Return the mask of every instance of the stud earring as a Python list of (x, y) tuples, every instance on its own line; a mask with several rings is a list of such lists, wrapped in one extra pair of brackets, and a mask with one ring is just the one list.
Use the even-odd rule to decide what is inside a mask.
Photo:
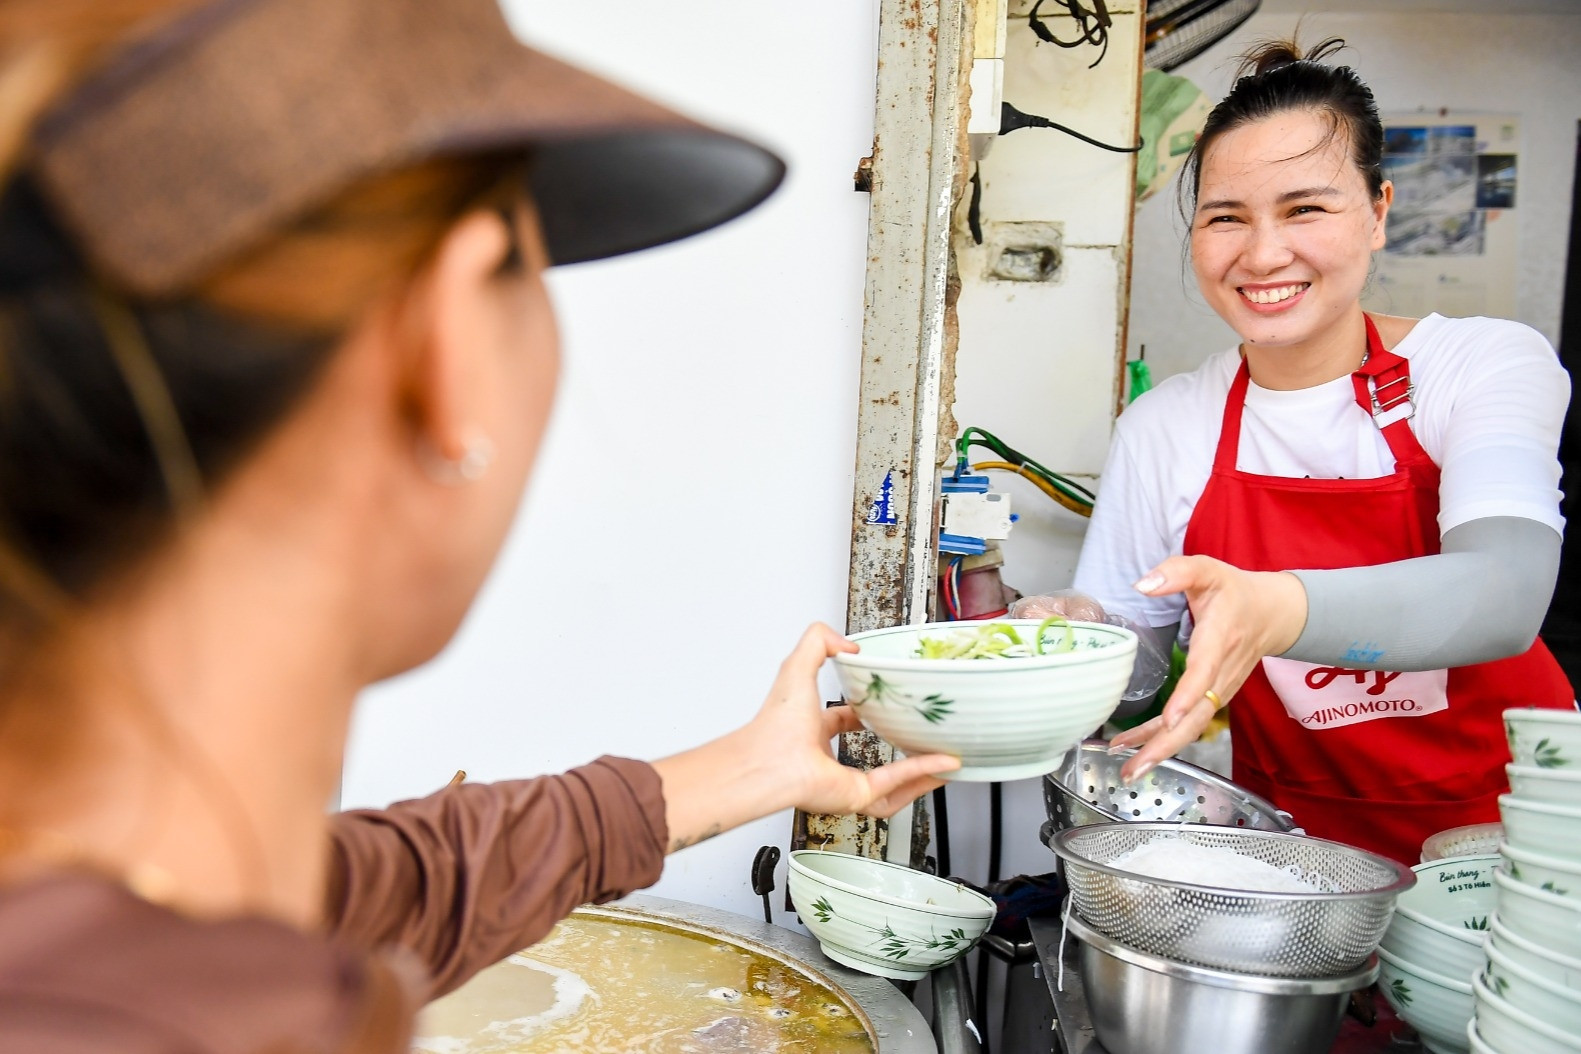
[(447, 486), (460, 486), (476, 482), (486, 474), (496, 455), (496, 447), (487, 437), (480, 435), (467, 442), (460, 456), (455, 458), (444, 457), (425, 440), (420, 440), (418, 446), (418, 460), (426, 475), (435, 482)]

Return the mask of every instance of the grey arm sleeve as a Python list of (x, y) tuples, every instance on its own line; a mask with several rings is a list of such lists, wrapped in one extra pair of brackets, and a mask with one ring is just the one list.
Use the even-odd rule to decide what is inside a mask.
[(1299, 639), (1282, 657), (1326, 665), (1395, 671), (1418, 671), (1471, 665), (1522, 653), (1534, 642), (1555, 588), (1562, 540), (1553, 527), (1522, 517), (1490, 517), (1464, 523), (1443, 534), (1441, 554), (1368, 567), (1292, 572), (1303, 582), (1308, 600), (1308, 620)]

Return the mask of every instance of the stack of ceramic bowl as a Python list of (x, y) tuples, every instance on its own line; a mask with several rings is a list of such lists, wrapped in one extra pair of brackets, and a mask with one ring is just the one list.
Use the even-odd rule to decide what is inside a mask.
[(1422, 864), (1455, 857), (1496, 855), (1504, 842), (1502, 824), (1494, 822), (1462, 826), (1435, 833), (1424, 841), (1420, 857)]
[(1499, 1054), (1581, 1054), (1581, 712), (1523, 709), (1504, 713), (1513, 764), (1508, 769), (1512, 791), (1500, 799), (1505, 835), (1502, 865), (1493, 876), (1497, 892), (1484, 973), (1474, 979), (1476, 1019), (1467, 1031), (1471, 1051)]
[(1398, 897), (1394, 916), (1380, 946), (1380, 988), (1401, 1019), (1417, 1030), (1425, 1047), (1436, 1054), (1462, 1054), (1469, 1050), (1467, 1029), (1474, 1013), (1473, 981), (1486, 962), (1485, 947), (1497, 897), (1495, 875), (1501, 858), (1494, 854), (1439, 859), (1413, 867), (1418, 883)]

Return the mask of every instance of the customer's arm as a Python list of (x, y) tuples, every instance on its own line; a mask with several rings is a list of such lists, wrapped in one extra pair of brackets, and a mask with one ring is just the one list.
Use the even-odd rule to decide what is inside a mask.
[(325, 920), (337, 939), (366, 948), (395, 944), (415, 953), (428, 969), (436, 996), (459, 986), (478, 970), (542, 938), (562, 918), (580, 904), (610, 900), (656, 882), (662, 868), (666, 836), (663, 791), (658, 774), (645, 762), (605, 758), (561, 775), (492, 784), (466, 784), (382, 810), (348, 812), (332, 819), (333, 852)]
[(665, 855), (756, 818), (795, 806), (818, 812), (888, 816), (941, 782), (933, 775), (959, 767), (955, 758), (933, 755), (913, 757), (867, 772), (839, 765), (829, 746), (833, 735), (860, 727), (850, 707), (822, 708), (816, 677), (827, 656), (855, 647), (825, 626), (813, 626), (782, 666), (768, 698), (750, 724), (704, 746), (651, 764), (608, 757), (558, 776), (493, 784), (463, 785), (385, 809), (345, 813), (333, 819), (333, 852), (326, 920), (336, 938), (367, 948), (392, 943), (415, 952), (429, 969), (437, 996), (458, 986), (483, 967), (542, 938), (556, 922), (582, 903), (608, 901), (657, 881)]

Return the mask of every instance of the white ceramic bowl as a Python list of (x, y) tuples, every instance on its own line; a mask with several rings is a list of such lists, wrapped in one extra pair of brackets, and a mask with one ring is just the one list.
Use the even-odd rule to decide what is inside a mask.
[(1581, 901), (1564, 898), (1517, 881), (1498, 870), (1493, 877), (1500, 890), (1497, 917), (1507, 930), (1533, 943), (1569, 958), (1581, 958)]
[(1498, 948), (1506, 957), (1539, 976), (1555, 984), (1569, 989), (1581, 996), (1581, 958), (1567, 957), (1552, 949), (1510, 931), (1496, 913), (1491, 927), (1489, 946)]
[(1581, 901), (1581, 863), (1523, 849), (1513, 845), (1506, 845), (1500, 850), (1504, 861), (1504, 871), (1512, 878), (1547, 892)]
[(1581, 863), (1581, 808), (1533, 801), (1507, 794), (1498, 797), (1504, 827), (1506, 844)]
[(1506, 769), (1513, 795), (1524, 800), (1562, 805), (1581, 806), (1581, 767), (1569, 768), (1544, 768), (1533, 765), (1509, 764)]
[(1503, 828), (1501, 823), (1482, 823), (1448, 829), (1431, 835), (1424, 841), (1421, 853), (1421, 861), (1425, 863), (1452, 857), (1486, 855), (1496, 853), (1503, 840)]
[[(1013, 659), (931, 660), (917, 657), (919, 637), (943, 638), (961, 629), (980, 630), (985, 623), (969, 622), (896, 627), (851, 635), (862, 651), (834, 657), (844, 696), (868, 728), (906, 754), (943, 753), (961, 758), (962, 767), (947, 778), (970, 781), (1003, 781), (1038, 776), (1057, 769), (1067, 751), (1099, 727), (1116, 708), (1129, 680), (1138, 642), (1130, 630), (1101, 623), (1071, 622), (1075, 648), (1068, 652)], [(1041, 620), (1001, 620), (1029, 641)], [(1056, 627), (1049, 630), (1049, 639), (1064, 631)]]
[(1505, 731), (1514, 764), (1574, 772), (1581, 771), (1581, 711), (1525, 708), (1504, 710)]
[(992, 899), (959, 884), (894, 863), (835, 852), (802, 850), (791, 853), (788, 877), (789, 894), (799, 917), (832, 960), (862, 972), (902, 980), (915, 980), (971, 950), (991, 923), (996, 909)]
[(1502, 1053), (1487, 1045), (1477, 1030), (1475, 1017), (1468, 1025), (1467, 1031), (1471, 1054), (1500, 1054)]
[(1405, 962), (1380, 948), (1380, 972), (1379, 987), (1399, 1017), (1417, 1030), (1426, 1046), (1437, 1054), (1464, 1054), (1469, 1050), (1466, 1028), (1474, 1013), (1473, 991), (1470, 977), (1463, 980), (1440, 975)]
[(1581, 993), (1553, 983), (1513, 961), (1497, 948), (1489, 947), (1489, 961), (1484, 977), (1489, 988), (1516, 1007), (1526, 1011), (1572, 1035), (1581, 1036)]
[(1501, 860), (1496, 854), (1441, 860), (1412, 867), (1418, 882), (1398, 897), (1395, 913), (1382, 940), (1382, 948), (1407, 964), (1468, 982), (1486, 961), (1483, 948), (1498, 895), (1492, 876)]
[(1490, 1048), (1503, 1054), (1581, 1054), (1581, 1038), (1564, 1032), (1513, 1005), (1490, 990), (1482, 977), (1478, 976), (1473, 983), (1476, 1008), (1476, 1030)]

